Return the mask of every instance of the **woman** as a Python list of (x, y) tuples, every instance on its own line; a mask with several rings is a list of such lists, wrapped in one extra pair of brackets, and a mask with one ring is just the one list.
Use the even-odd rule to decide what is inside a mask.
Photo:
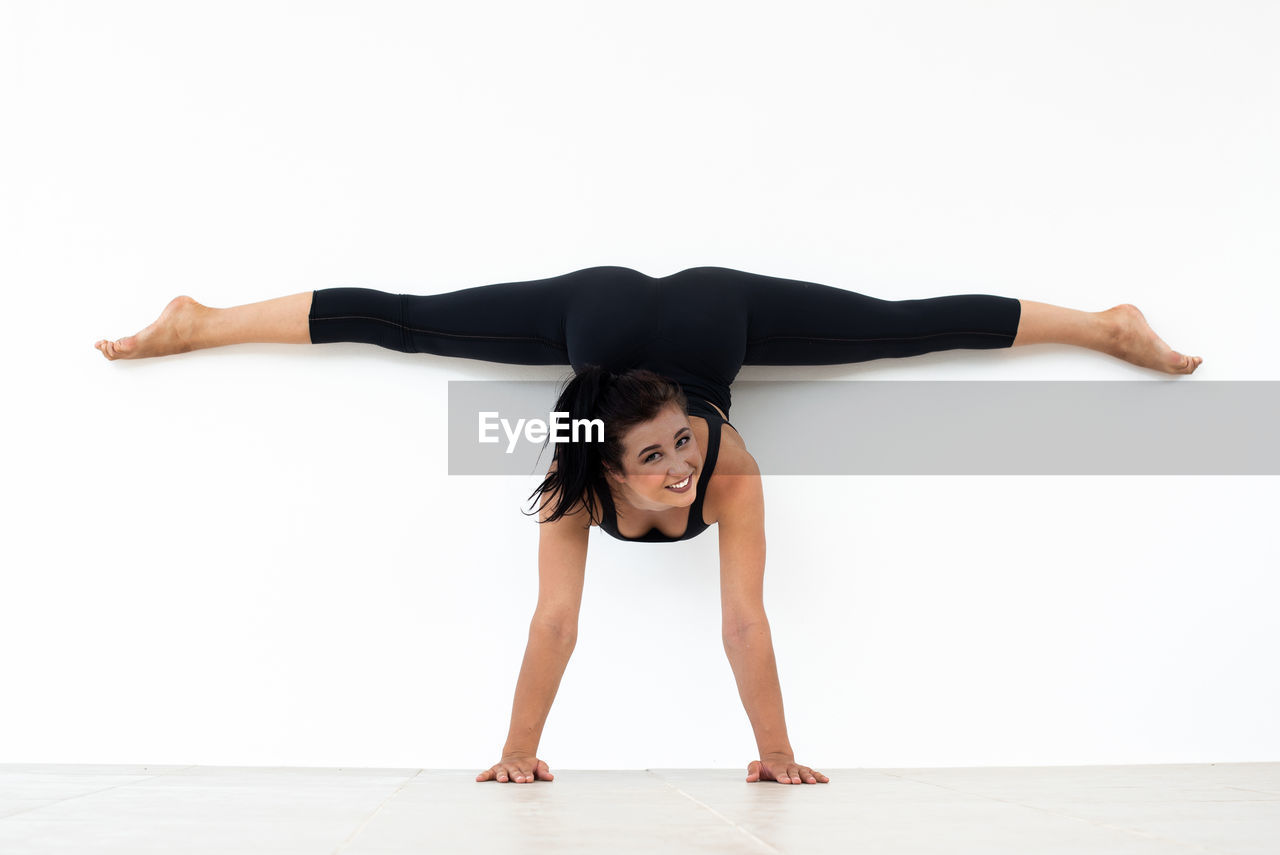
[(435, 295), (398, 295), (362, 288), (321, 289), (228, 309), (209, 308), (184, 295), (173, 299), (156, 322), (133, 336), (94, 344), (109, 359), (150, 357), (245, 342), (320, 343), (356, 340), (396, 350), (523, 364), (569, 364), (575, 372), (554, 409), (576, 418), (600, 418), (607, 427), (603, 443), (558, 444), (548, 475), (534, 493), (540, 497), (539, 597), (516, 690), (508, 741), (500, 761), (478, 775), (476, 781), (527, 782), (555, 777), (536, 753), (541, 731), (575, 643), (590, 527), (596, 525), (618, 539), (656, 542), (688, 539), (718, 524), (724, 643), (759, 747), (746, 781), (829, 782), (829, 777), (796, 761), (787, 736), (770, 631), (762, 600), (765, 554), (764, 507), (759, 468), (728, 418), (731, 384), (743, 364), (800, 365), (849, 363), (959, 348), (988, 349), (1043, 343), (1084, 346), (1163, 373), (1191, 374), (1203, 360), (1174, 351), (1153, 332), (1136, 306), (1124, 304), (1093, 313), (1007, 297), (973, 294), (889, 302), (831, 286), (704, 266), (656, 279), (624, 267), (594, 267), (547, 279), (486, 285)]

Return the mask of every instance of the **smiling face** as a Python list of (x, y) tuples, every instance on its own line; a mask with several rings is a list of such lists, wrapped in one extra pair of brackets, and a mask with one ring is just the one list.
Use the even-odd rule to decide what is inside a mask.
[[(696, 498), (696, 483), (701, 471), (703, 460), (687, 416), (675, 405), (661, 410), (654, 419), (636, 425), (623, 436), (623, 472), (608, 470), (608, 477), (634, 507), (652, 510), (690, 506)], [(680, 489), (673, 489), (673, 485), (679, 485)]]

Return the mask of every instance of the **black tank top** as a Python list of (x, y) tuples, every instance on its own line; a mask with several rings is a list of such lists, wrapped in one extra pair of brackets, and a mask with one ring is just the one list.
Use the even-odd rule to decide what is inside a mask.
[(708, 485), (718, 458), (722, 426), (731, 423), (721, 417), (714, 407), (699, 399), (690, 397), (688, 401), (689, 415), (706, 418), (708, 425), (708, 447), (704, 454), (703, 466), (697, 484), (695, 501), (689, 508), (688, 522), (685, 532), (678, 537), (669, 537), (654, 526), (645, 534), (638, 537), (625, 537), (618, 532), (616, 510), (611, 493), (605, 485), (601, 489), (603, 512), (600, 528), (613, 537), (623, 541), (658, 543), (688, 540), (705, 531), (709, 526), (703, 519), (702, 510)]

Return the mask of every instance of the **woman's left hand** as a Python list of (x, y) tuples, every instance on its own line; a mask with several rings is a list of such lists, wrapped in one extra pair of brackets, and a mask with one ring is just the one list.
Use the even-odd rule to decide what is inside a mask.
[(774, 780), (783, 784), (806, 783), (829, 783), (829, 778), (816, 770), (796, 763), (792, 754), (765, 754), (762, 759), (751, 761), (748, 766), (747, 782), (754, 782), (762, 780)]

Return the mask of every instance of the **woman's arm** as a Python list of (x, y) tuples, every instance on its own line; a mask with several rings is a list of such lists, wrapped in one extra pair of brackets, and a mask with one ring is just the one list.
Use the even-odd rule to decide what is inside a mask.
[(719, 539), (722, 619), (722, 640), (736, 678), (743, 703), (755, 733), (760, 753), (791, 753), (791, 748), (785, 726), (782, 698), (768, 621), (763, 602), (763, 580), (766, 554), (763, 489), (757, 464), (749, 454), (740, 452), (731, 473), (719, 464), (715, 473), (720, 491)]
[(760, 759), (748, 765), (748, 781), (770, 779), (785, 783), (830, 781), (825, 775), (795, 762), (785, 723), (782, 697), (770, 629), (763, 602), (763, 580), (765, 564), (764, 502), (761, 476), (754, 458), (744, 450), (737, 450), (718, 461), (716, 473), (720, 512), (718, 521), (721, 574), (722, 641), (738, 685), (740, 696), (754, 731)]
[[(537, 606), (529, 627), (526, 651), (515, 691), (509, 732), (501, 761), (478, 776), (476, 780), (531, 782), (537, 777), (552, 780), (549, 770), (536, 754), (542, 731), (576, 641), (578, 618), (584, 584), (589, 527), (587, 516), (580, 506), (575, 511), (552, 523), (543, 522), (539, 527), (539, 594)], [(540, 519), (547, 518), (553, 499), (543, 503)]]
[(579, 512), (539, 526), (539, 592), (537, 606), (529, 628), (529, 640), (514, 699), (510, 731), (504, 752), (524, 751), (534, 755), (546, 719), (571, 654), (576, 644), (578, 620), (584, 584), (589, 531), (584, 512)]

